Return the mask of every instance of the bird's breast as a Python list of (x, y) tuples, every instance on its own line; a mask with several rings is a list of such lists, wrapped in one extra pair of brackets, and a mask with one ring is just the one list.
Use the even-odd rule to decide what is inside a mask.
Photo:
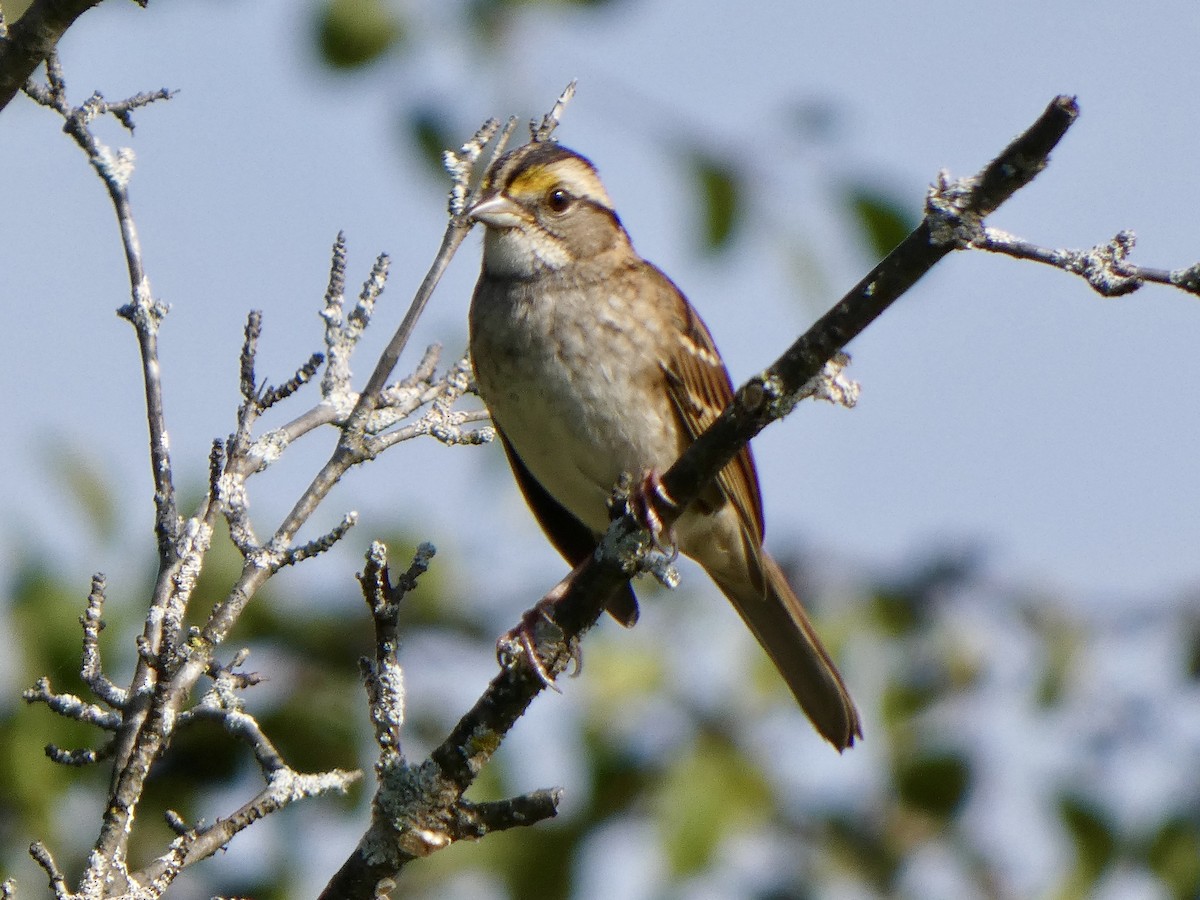
[(471, 348), (478, 387), (495, 420), (533, 476), (574, 515), (598, 533), (607, 525), (606, 501), (623, 471), (636, 475), (648, 467), (665, 469), (681, 449), (677, 423), (666, 397), (655, 398), (646, 392), (662, 387), (658, 336), (626, 309), (628, 301), (616, 285), (605, 290), (569, 288), (551, 291), (528, 283), (488, 284), (481, 280), (470, 310)]

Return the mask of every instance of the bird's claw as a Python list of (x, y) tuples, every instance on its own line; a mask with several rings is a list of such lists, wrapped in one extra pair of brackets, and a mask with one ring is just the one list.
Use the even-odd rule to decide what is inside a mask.
[(654, 548), (665, 556), (669, 566), (677, 559), (679, 552), (673, 528), (665, 526), (663, 514), (677, 510), (677, 505), (666, 490), (659, 473), (656, 469), (647, 469), (636, 487), (631, 491), (627, 502), (630, 513), (650, 534)]
[[(563, 633), (553, 619), (552, 612), (556, 601), (561, 597), (563, 591), (561, 583), (533, 607), (524, 613), (519, 624), (501, 636), (497, 642), (497, 658), (500, 665), (506, 668), (516, 664), (517, 660), (524, 657), (535, 674), (544, 686), (562, 694), (553, 675), (538, 651), (538, 629), (548, 626), (554, 630), (551, 640), (559, 641), (563, 640)], [(582, 652), (577, 640), (572, 640), (567, 648), (574, 667), (570, 674), (573, 678), (582, 671)]]

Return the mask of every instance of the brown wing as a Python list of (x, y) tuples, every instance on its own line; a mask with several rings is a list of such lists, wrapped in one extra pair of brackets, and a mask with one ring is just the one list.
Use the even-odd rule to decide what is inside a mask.
[[(540, 526), (554, 546), (571, 565), (575, 566), (593, 554), (598, 544), (597, 539), (587, 527), (563, 507), (534, 477), (515, 452), (499, 424), (492, 420), (521, 492)], [(637, 622), (639, 610), (632, 586), (627, 583), (607, 601), (606, 609), (622, 626), (631, 627)]]
[[(716, 420), (733, 397), (732, 383), (707, 327), (679, 290), (666, 276), (658, 273), (678, 298), (681, 340), (674, 353), (662, 365), (668, 389), (686, 432), (694, 439)], [(746, 445), (721, 472), (717, 480), (724, 498), (733, 503), (756, 555), (763, 539), (764, 526), (761, 497), (752, 453)]]

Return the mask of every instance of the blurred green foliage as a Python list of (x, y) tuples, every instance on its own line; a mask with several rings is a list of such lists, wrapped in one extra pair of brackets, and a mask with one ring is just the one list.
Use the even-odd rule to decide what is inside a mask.
[(670, 872), (677, 877), (686, 877), (710, 869), (723, 839), (748, 825), (760, 823), (770, 813), (770, 790), (763, 772), (727, 734), (701, 733), (686, 752), (672, 759), (666, 771), (658, 777), (651, 801), (655, 818), (663, 838), (662, 851), (668, 860)]
[(1068, 885), (1064, 890), (1065, 896), (1086, 897), (1113, 863), (1117, 853), (1118, 843), (1115, 826), (1104, 812), (1088, 799), (1075, 795), (1063, 795), (1058, 802), (1059, 812), (1064, 826), (1076, 845), (1076, 865)]
[(1171, 897), (1178, 898), (1191, 898), (1200, 897), (1200, 822), (1195, 818), (1172, 817), (1161, 823), (1152, 836), (1146, 849), (1146, 864), (1161, 880)]
[(608, 7), (619, 8), (621, 4), (618, 0), (469, 0), (465, 5), (464, 25), (478, 36), (482, 51), (486, 50), (501, 39), (507, 28), (510, 18), (536, 7), (577, 8), (581, 10), (596, 10)]
[(734, 237), (742, 215), (742, 197), (743, 193), (737, 168), (730, 162), (702, 152), (693, 152), (688, 162), (701, 206), (700, 249), (706, 252), (715, 252), (727, 248)]
[(403, 134), (410, 140), (417, 152), (418, 157), (425, 165), (430, 175), (440, 181), (444, 181), (445, 173), (443, 162), (443, 155), (446, 150), (462, 143), (463, 138), (462, 134), (456, 134), (444, 110), (434, 106), (420, 105), (408, 111), (401, 122)]
[(911, 202), (905, 203), (894, 197), (886, 187), (865, 183), (851, 183), (843, 186), (843, 206), (849, 213), (870, 255), (875, 258), (882, 258), (898, 245), (919, 223), (919, 206)]
[[(645, 622), (632, 632), (601, 630), (588, 645), (587, 690), (569, 684), (565, 700), (579, 715), (563, 717), (558, 728), (577, 727), (581, 779), (568, 784), (571, 812), (556, 820), (452, 848), (411, 868), (394, 897), (441, 897), (446, 885), (469, 875), (499, 897), (569, 900), (579, 891), (580, 866), (601, 834), (635, 824), (668, 880), (679, 885), (711, 877), (725, 867), (729, 849), (742, 836), (767, 833), (796, 850), (743, 896), (803, 898), (849, 883), (864, 897), (918, 896), (906, 880), (913, 855), (939, 845), (982, 896), (1005, 896), (1005, 874), (992, 856), (997, 835), (981, 835), (964, 820), (989, 751), (938, 722), (949, 707), (966, 702), (988, 677), (988, 664), (957, 645), (954, 609), (982, 583), (979, 553), (941, 552), (839, 604), (839, 616), (819, 615), (826, 604), (802, 569), (791, 574), (813, 594), (821, 629), (835, 646), (875, 646), (874, 675), (848, 667), (850, 683), (876, 680), (880, 691), (877, 705), (859, 690), (867, 724), (866, 744), (836, 763), (848, 774), (864, 753), (878, 761), (874, 787), (856, 801), (800, 801), (777, 788), (783, 770), (808, 764), (796, 751), (757, 753), (745, 723), (774, 709), (800, 719), (767, 665), (720, 701), (688, 695), (673, 681), (670, 638), (639, 641)], [(266, 591), (250, 605), (233, 640), (253, 650), (248, 667), (267, 680), (246, 692), (248, 706), (293, 766), (305, 771), (369, 764), (372, 749), (355, 659), (371, 650), (369, 616), (341, 596), (282, 597)], [(1065, 900), (1094, 896), (1117, 867), (1140, 872), (1173, 898), (1195, 897), (1200, 886), (1200, 817), (1192, 810), (1164, 809), (1160, 823), (1132, 830), (1116, 823), (1100, 785), (1064, 784), (1045, 806), (1071, 848), (1070, 863), (1044, 894)], [(79, 848), (93, 826), (58, 814), (67, 797), (86, 795), (96, 811), (107, 782), (103, 765), (77, 771), (50, 764), (42, 746), (93, 746), (99, 736), (36, 706), (0, 705), (0, 764), (8, 790), (0, 794), (0, 865), (11, 868), (32, 838)], [(170, 808), (192, 821), (229, 812), (230, 797), (249, 797), (259, 777), (246, 751), (215, 726), (199, 724), (181, 731), (153, 772), (132, 851), (134, 860), (159, 852), (170, 837), (161, 815)], [(25, 685), (48, 673), (56, 690), (84, 691), (78, 676), (80, 614), (88, 585), (31, 552), (4, 591)], [(1037, 643), (1059, 687), (1048, 693), (1031, 686), (1026, 703), (1051, 715), (1073, 701), (1070, 686), (1087, 657), (1087, 626), (1049, 599), (1013, 597), (999, 599), (996, 613)], [(438, 557), (405, 611), (405, 645), (450, 637), (468, 653), (490, 656), (498, 625), (445, 580), (454, 562)], [(271, 844), (257, 871), (224, 871), (220, 857), (188, 872), (183, 890), (271, 899), (312, 894), (312, 886), (295, 883), (308, 849), (301, 832)], [(638, 730), (612, 726), (646, 704), (666, 703), (684, 729), (653, 754), (637, 746)], [(111, 660), (127, 655), (138, 627), (135, 592), (110, 584), (109, 626), (101, 639)], [(411, 746), (437, 742), (457, 711), (443, 708), (439, 697), (411, 696), (407, 734)], [(196, 613), (206, 612), (237, 575), (240, 559), (220, 534), (198, 590)], [(351, 836), (367, 822), (368, 784), (347, 798), (309, 801), (283, 815), (298, 823), (320, 803), (322, 817), (338, 816)], [(505, 747), (471, 794), (479, 800), (525, 790)], [(393, 559), (402, 560), (416, 542), (393, 535)], [(443, 678), (454, 678), (455, 660), (446, 660)], [(152, 584), (149, 554), (142, 592)], [(806, 752), (828, 753), (814, 742)], [(96, 518), (109, 522), (116, 507)]]
[(319, 8), (316, 20), (317, 42), (323, 61), (333, 69), (348, 70), (360, 68), (374, 62), (387, 52), (396, 49), (404, 41), (405, 29), (394, 4), (389, 3), (385, 0), (328, 0)]

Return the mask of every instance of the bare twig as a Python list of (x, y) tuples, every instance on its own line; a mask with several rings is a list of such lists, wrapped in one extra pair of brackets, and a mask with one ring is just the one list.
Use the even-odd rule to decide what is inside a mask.
[(27, 90), (35, 100), (59, 113), (65, 121), (64, 129), (84, 151), (107, 188), (118, 218), (131, 288), (131, 301), (117, 311), (135, 327), (141, 352), (148, 424), (150, 429), (152, 471), (155, 486), (156, 528), (163, 565), (173, 562), (171, 544), (178, 534), (179, 523), (176, 508), (158, 362), (157, 339), (158, 327), (168, 311), (166, 305), (153, 298), (128, 194), (128, 186), (133, 170), (133, 153), (127, 147), (114, 151), (95, 136), (89, 125), (99, 116), (111, 113), (132, 130), (131, 114), (133, 110), (170, 97), (167, 90), (140, 94), (117, 102), (107, 102), (97, 92), (78, 107), (71, 107), (57, 56), (52, 51), (46, 60), (48, 80), (46, 89), (31, 84)]
[(536, 120), (530, 120), (530, 134), (532, 142), (543, 142), (551, 139), (560, 122), (566, 107), (575, 96), (577, 85), (577, 81), (573, 79), (565, 88), (550, 111), (542, 117), (540, 123)]
[(493, 159), (501, 151), (515, 127), (515, 118), (510, 118), (502, 132), (498, 120), (489, 118), (475, 134), (456, 151), (446, 150), (443, 155), (443, 165), (453, 181), (448, 203), (449, 215), (454, 219), (462, 216), (470, 206), (472, 181), (478, 181), (487, 170), (487, 166), (479, 167), (478, 163), (487, 144), (500, 132), (493, 153)]
[(109, 759), (112, 755), (112, 745), (108, 744), (99, 749), (85, 748), (69, 750), (61, 748), (53, 744), (49, 744), (45, 748), (46, 756), (56, 763), (71, 767), (85, 767)]
[(95, 726), (107, 731), (116, 731), (121, 723), (121, 717), (119, 713), (109, 711), (93, 704), (89, 704), (73, 694), (61, 694), (52, 692), (48, 678), (43, 677), (38, 679), (34, 687), (23, 691), (22, 698), (29, 703), (44, 703), (57, 714), (81, 723)]
[[(51, 51), (46, 60), (47, 86), (26, 84), (28, 95), (65, 118), (64, 130), (78, 143), (105, 184), (118, 218), (131, 290), (131, 301), (117, 311), (134, 326), (141, 356), (156, 510), (155, 527), (160, 566), (150, 610), (139, 644), (139, 661), (127, 697), (122, 724), (116, 739), (112, 802), (107, 803), (93, 859), (96, 865), (84, 877), (84, 883), (108, 884), (123, 870), (122, 855), (144, 778), (170, 730), (168, 726), (151, 735), (142, 730), (151, 717), (151, 698), (164, 658), (176, 659), (180, 644), (178, 630), (211, 533), (211, 520), (205, 517), (183, 526), (177, 510), (163, 401), (157, 333), (167, 307), (152, 296), (127, 189), (133, 169), (133, 153), (126, 148), (115, 152), (94, 135), (90, 126), (97, 117), (111, 112), (126, 128), (132, 128), (131, 112), (170, 95), (164, 90), (110, 103), (95, 93), (79, 107), (71, 107), (58, 58)], [(178, 706), (186, 694), (180, 693), (170, 699)], [(171, 721), (160, 714), (156, 721), (160, 724)], [(138, 735), (146, 735), (139, 748)], [(136, 746), (140, 757), (132, 761)]]
[(137, 884), (156, 883), (164, 887), (184, 868), (212, 855), (254, 822), (299, 800), (332, 792), (344, 793), (361, 777), (361, 773), (337, 769), (315, 774), (301, 774), (286, 764), (281, 754), (254, 718), (245, 712), (237, 692), (248, 682), (256, 680), (233, 671), (246, 659), (246, 650), (238, 653), (230, 666), (220, 668), (215, 674), (213, 687), (197, 706), (181, 717), (181, 725), (202, 718), (220, 723), (230, 735), (250, 748), (263, 774), (265, 785), (257, 796), (230, 815), (207, 827), (188, 828), (178, 817), (174, 817), (173, 828), (181, 835), (166, 853), (142, 871), (131, 875), (130, 880)]
[(105, 600), (106, 580), (103, 574), (97, 573), (93, 578), (85, 614), (80, 620), (83, 627), (83, 641), (81, 675), (84, 682), (94, 694), (113, 709), (124, 709), (127, 701), (127, 693), (118, 687), (103, 673), (99, 643), (99, 635), (105, 626), (101, 617)]
[(401, 754), (400, 735), (404, 719), (404, 705), (405, 701), (403, 671), (398, 661), (399, 641), (398, 613), (405, 595), (416, 587), (417, 579), (426, 571), (436, 551), (432, 544), (422, 544), (418, 549), (408, 570), (392, 584), (388, 570), (386, 548), (380, 542), (373, 542), (367, 554), (365, 569), (359, 577), (364, 596), (371, 611), (375, 634), (375, 658), (373, 662), (363, 658), (360, 663), (370, 706), (370, 713), (378, 746), (383, 754)]
[(61, 900), (69, 900), (70, 894), (64, 875), (58, 867), (49, 850), (40, 842), (34, 842), (30, 848), (30, 854), (47, 875), (49, 879), (49, 885), (55, 896)]
[(463, 839), (478, 839), (490, 832), (533, 823), (555, 815), (560, 795), (559, 791), (539, 791), (511, 799), (476, 805), (462, 799), (463, 787), (449, 780), (430, 759), (415, 767), (405, 760), (399, 740), (404, 717), (403, 673), (398, 660), (398, 616), (401, 602), (427, 568), (435, 549), (429, 544), (420, 546), (408, 571), (392, 583), (388, 573), (386, 547), (373, 543), (360, 581), (376, 627), (376, 659), (361, 661), (380, 755), (376, 765), (378, 787), (372, 806), (372, 822), (358, 846), (320, 895), (326, 900), (378, 896), (378, 887), (407, 863)]
[[(129, 150), (112, 151), (93, 135), (90, 124), (107, 112), (132, 129), (132, 111), (169, 95), (164, 90), (109, 103), (96, 93), (78, 108), (69, 104), (62, 70), (51, 56), (45, 85), (28, 84), (29, 96), (57, 112), (104, 181), (118, 215), (133, 298), (119, 312), (134, 325), (141, 353), (154, 480), (160, 567), (144, 632), (137, 637), (138, 663), (129, 691), (120, 691), (102, 675), (98, 643), (105, 586), (102, 578), (95, 579), (84, 622), (83, 672), (96, 694), (117, 712), (109, 712), (70, 695), (57, 695), (42, 681), (27, 696), (70, 718), (118, 731), (114, 744), (99, 751), (48, 748), (54, 759), (71, 765), (95, 760), (111, 752), (115, 759), (109, 802), (79, 890), (82, 895), (109, 895), (132, 886), (167, 885), (182, 867), (212, 852), (256, 819), (299, 798), (334, 789), (343, 790), (359, 775), (340, 771), (301, 775), (287, 766), (233, 693), (256, 679), (212, 665), (213, 656), (247, 602), (275, 571), (326, 550), (343, 537), (356, 518), (351, 513), (321, 538), (295, 546), (295, 536), (343, 473), (397, 442), (370, 443), (405, 416), (431, 404), (421, 430), (445, 441), (469, 442), (470, 437), (456, 429), (471, 417), (459, 419), (449, 405), (470, 388), (459, 365), (441, 378), (435, 377), (436, 352), (431, 351), (417, 373), (383, 390), (410, 330), (469, 224), (463, 219), (454, 223), (406, 319), (376, 370), (377, 384), (356, 395), (350, 387), (349, 356), (369, 320), (386, 281), (388, 258), (379, 257), (352, 310), (342, 318), (346, 241), (339, 235), (326, 302), (326, 337), (332, 351), (319, 405), (286, 426), (255, 440), (253, 429), (264, 410), (290, 397), (315, 375), (322, 356), (314, 353), (289, 380), (276, 388), (261, 384), (254, 370), (263, 317), (251, 313), (239, 362), (242, 399), (235, 432), (224, 444), (215, 444), (209, 458), (209, 490), (194, 517), (183, 519), (177, 511), (163, 408), (157, 333), (167, 308), (152, 297), (127, 191), (134, 156)], [(124, 853), (150, 767), (169, 744), (175, 729), (205, 715), (217, 717), (255, 752), (267, 784), (259, 796), (211, 829), (186, 829), (149, 870), (129, 876)], [(337, 424), (344, 436), (333, 455), (265, 545), (257, 540), (248, 513), (246, 478), (268, 466), (293, 439), (325, 423)], [(241, 575), (202, 629), (185, 629), (185, 614), (209, 546), (218, 514), (227, 517), (233, 539), (246, 560)], [(198, 707), (186, 708), (197, 681), (208, 674), (215, 685)], [(459, 167), (464, 185), (472, 175), (471, 164)]]
[(342, 539), (357, 522), (357, 513), (352, 512), (345, 515), (341, 521), (335, 527), (325, 534), (305, 544), (291, 548), (283, 556), (279, 564), (279, 568), (295, 565), (307, 559), (328, 551)]
[(367, 441), (368, 451), (374, 456), (399, 442), (423, 435), (429, 435), (448, 445), (487, 443), (494, 439), (494, 429), (489, 426), (477, 429), (462, 429), (465, 424), (490, 421), (485, 409), (463, 410), (455, 406), (462, 396), (473, 390), (473, 378), (469, 359), (463, 358), (456, 362), (441, 380), (434, 382), (431, 377), (414, 383), (409, 381), (385, 390), (384, 396), (387, 406), (380, 410), (378, 425), (373, 422), (372, 431), (407, 418), (420, 407), (428, 404), (429, 410), (412, 424), (386, 432)]
[(1094, 290), (1108, 298), (1132, 293), (1148, 282), (1175, 287), (1200, 297), (1200, 263), (1181, 269), (1171, 270), (1135, 265), (1128, 258), (1137, 241), (1132, 231), (1121, 231), (1109, 241), (1086, 250), (1051, 249), (1038, 246), (998, 229), (984, 226), (971, 241), (972, 247), (1049, 265), (1085, 279)]
[[(457, 153), (447, 152), (444, 156), (444, 163), (454, 182), (449, 201), (451, 217), (438, 252), (401, 323), (379, 360), (362, 392), (359, 403), (351, 418), (365, 418), (370, 414), (409, 340), (418, 320), (452, 257), (475, 223), (465, 217), (465, 212), (478, 196), (480, 188), (478, 182), (472, 192), (468, 190), (477, 163), (487, 142), (496, 134), (499, 125), (491, 118)], [(515, 126), (515, 119), (510, 119), (495, 142), (488, 167), (502, 151)]]
[(280, 385), (264, 388), (260, 401), (264, 411), (287, 399), (312, 379), (324, 361), (323, 355), (319, 353), (313, 353), (296, 371), (294, 375)]
[[(220, 819), (211, 826), (193, 830), (186, 835), (187, 842), (183, 847), (183, 860), (174, 870), (181, 869), (207, 858), (222, 849), (239, 833), (260, 819), (300, 800), (330, 793), (344, 793), (361, 777), (361, 773), (336, 770), (312, 775), (300, 774), (285, 766), (274, 770), (269, 777), (267, 786), (254, 798), (227, 817)], [(174, 842), (171, 851), (140, 871), (130, 876), (133, 881), (143, 884), (160, 881), (172, 870), (177, 850)]]

